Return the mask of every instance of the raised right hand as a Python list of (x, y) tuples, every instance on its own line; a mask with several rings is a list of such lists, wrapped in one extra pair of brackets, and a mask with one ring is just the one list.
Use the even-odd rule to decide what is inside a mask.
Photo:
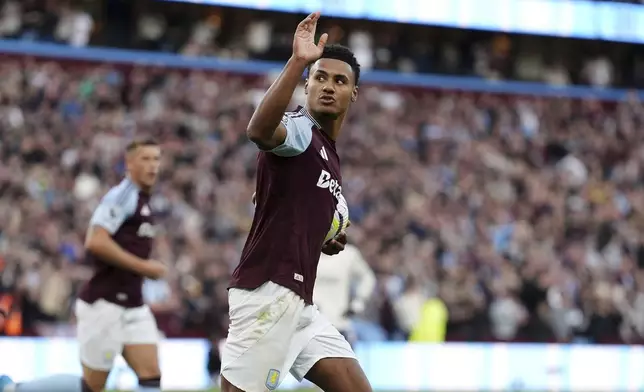
[(167, 274), (168, 270), (166, 265), (156, 260), (149, 259), (143, 264), (142, 271), (142, 275), (150, 279), (157, 280), (163, 278)]
[(296, 59), (304, 61), (308, 64), (317, 60), (321, 57), (324, 48), (328, 39), (328, 34), (322, 34), (317, 44), (314, 42), (317, 23), (320, 16), (320, 12), (314, 12), (308, 16), (301, 22), (299, 24), (294, 35), (293, 48), (293, 55)]

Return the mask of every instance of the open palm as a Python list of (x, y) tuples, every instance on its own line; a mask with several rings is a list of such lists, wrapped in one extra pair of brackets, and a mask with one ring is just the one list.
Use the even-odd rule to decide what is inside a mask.
[(320, 12), (314, 12), (308, 16), (301, 22), (298, 25), (294, 36), (293, 49), (293, 54), (295, 57), (308, 63), (314, 62), (320, 58), (322, 54), (328, 38), (326, 33), (321, 36), (317, 44), (315, 42), (315, 37), (317, 22), (320, 16)]

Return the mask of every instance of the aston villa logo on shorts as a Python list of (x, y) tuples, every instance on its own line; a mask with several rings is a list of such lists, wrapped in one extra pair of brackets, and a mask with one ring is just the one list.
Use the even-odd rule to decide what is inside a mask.
[(279, 371), (275, 369), (270, 369), (267, 376), (266, 383), (266, 387), (270, 390), (274, 390), (278, 387), (279, 383), (280, 375), (280, 371)]
[(111, 350), (110, 350), (103, 352), (103, 360), (107, 363), (112, 363), (115, 357), (115, 352)]

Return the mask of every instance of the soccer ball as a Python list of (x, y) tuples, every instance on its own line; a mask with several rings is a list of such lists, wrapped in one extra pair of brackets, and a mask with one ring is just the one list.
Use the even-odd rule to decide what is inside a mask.
[(324, 242), (325, 244), (337, 236), (346, 229), (349, 223), (349, 213), (348, 206), (344, 197), (341, 195), (339, 196), (331, 226), (325, 238)]

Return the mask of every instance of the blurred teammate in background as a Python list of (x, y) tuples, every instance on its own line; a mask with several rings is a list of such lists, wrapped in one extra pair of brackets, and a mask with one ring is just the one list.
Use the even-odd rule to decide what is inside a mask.
[(82, 287), (76, 304), (77, 330), (85, 391), (99, 392), (103, 390), (114, 361), (121, 354), (140, 380), (138, 391), (153, 392), (160, 391), (161, 378), (158, 360), (158, 344), (159, 334), (155, 319), (149, 307), (143, 303), (142, 288), (144, 278), (159, 279), (165, 275), (167, 268), (158, 261), (149, 259), (156, 231), (153, 212), (149, 204), (152, 188), (156, 182), (159, 169), (161, 152), (158, 144), (152, 140), (141, 140), (129, 144), (126, 151), (127, 177), (104, 196), (92, 216), (85, 243), (87, 261), (94, 265), (94, 273), (91, 279)]
[[(155, 320), (149, 307), (143, 304), (142, 287), (144, 278), (159, 279), (165, 275), (166, 267), (160, 263), (149, 259), (155, 234), (154, 217), (149, 205), (151, 189), (156, 182), (160, 163), (160, 147), (154, 140), (144, 140), (131, 143), (126, 152), (127, 178), (108, 192), (103, 198), (92, 216), (85, 243), (87, 260), (94, 265), (94, 274), (81, 290), (76, 304), (77, 328), (83, 374), (82, 380), (74, 376), (53, 376), (30, 382), (14, 384), (8, 376), (0, 377), (0, 392), (16, 391), (20, 392), (45, 391), (51, 392), (68, 391), (98, 392), (103, 390), (116, 357), (120, 354), (139, 377), (139, 392), (160, 392), (160, 375), (157, 344), (159, 335)], [(9, 309), (3, 309), (2, 316), (2, 325)]]
[[(263, 392), (276, 389), (288, 371), (298, 380), (306, 378), (325, 391), (344, 392), (370, 392), (371, 388), (348, 342), (328, 320), (313, 305), (313, 289), (321, 252), (334, 255), (344, 248), (346, 236), (343, 232), (325, 244), (325, 239), (336, 214), (346, 213), (346, 202), (342, 194), (340, 164), (335, 143), (350, 104), (357, 99), (360, 67), (349, 48), (338, 46), (325, 47), (327, 35), (323, 33), (317, 45), (314, 40), (319, 13), (313, 13), (299, 24), (295, 33), (292, 56), (257, 108), (247, 128), (247, 136), (262, 150), (258, 153), (256, 208), (253, 223), (238, 266), (234, 271), (229, 292), (229, 332), (222, 354), (222, 392)], [(306, 68), (310, 70), (305, 85), (306, 107), (290, 113), (285, 112)]]
[(350, 315), (358, 315), (362, 313), (369, 298), (373, 294), (376, 283), (376, 278), (374, 273), (363, 257), (359, 249), (355, 245), (347, 244), (343, 252), (334, 256), (322, 255), (318, 266), (316, 283), (314, 290), (313, 300), (320, 310), (345, 337), (350, 343), (354, 343), (355, 337), (351, 324)]

